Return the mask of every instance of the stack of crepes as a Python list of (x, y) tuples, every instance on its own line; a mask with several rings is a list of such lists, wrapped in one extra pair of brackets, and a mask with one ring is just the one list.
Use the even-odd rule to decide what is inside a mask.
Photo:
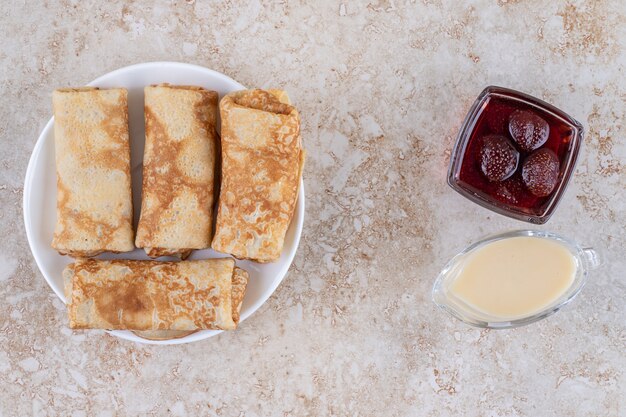
[[(219, 104), (222, 122), (221, 155), (221, 176), (219, 172), (220, 139), (217, 133), (218, 93), (200, 87), (163, 85), (145, 87), (145, 114), (146, 140), (144, 153), (142, 205), (136, 240), (133, 235), (127, 92), (123, 89), (74, 88), (55, 90), (53, 97), (57, 175), (57, 222), (52, 246), (61, 253), (81, 258), (94, 256), (103, 252), (126, 252), (135, 249), (132, 241), (150, 257), (174, 256), (184, 259), (195, 249), (209, 248), (240, 258), (269, 263), (279, 259), (296, 204), (304, 159), (300, 133), (300, 116), (283, 91), (243, 90), (226, 95)], [(173, 262), (121, 260), (111, 261), (80, 259), (69, 265), (64, 274), (71, 328), (130, 329), (152, 338), (166, 338), (201, 329), (232, 329), (236, 327), (248, 279), (248, 273), (236, 266), (233, 258)], [(214, 206), (217, 201), (217, 222), (213, 228)]]

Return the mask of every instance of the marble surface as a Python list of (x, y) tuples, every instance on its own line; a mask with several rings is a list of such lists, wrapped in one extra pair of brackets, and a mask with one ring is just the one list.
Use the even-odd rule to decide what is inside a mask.
[[(0, 2), (0, 143), (0, 416), (52, 415), (67, 416), (157, 415), (262, 416), (626, 416), (626, 258), (623, 253), (626, 239), (626, 126), (626, 12), (621, 1), (480, 0), (354, 1), (102, 1)], [(196, 344), (166, 347), (137, 345), (99, 332), (68, 331), (64, 308), (40, 275), (26, 243), (21, 202), (26, 165), (38, 135), (50, 115), (51, 91), (56, 87), (83, 84), (102, 74), (129, 64), (157, 60), (191, 62), (220, 71), (249, 86), (286, 88), (303, 116), (303, 139), (309, 154), (306, 169), (307, 213), (301, 246), (288, 276), (269, 301), (237, 330)], [(452, 142), (468, 107), (480, 91), (490, 83), (522, 90), (554, 103), (582, 122), (588, 132), (575, 176), (556, 214), (542, 229), (556, 231), (602, 251), (605, 262), (574, 302), (556, 315), (534, 325), (510, 331), (481, 331), (450, 319), (430, 302), (429, 292), (436, 274), (451, 255), (484, 234), (526, 227), (522, 223), (493, 214), (456, 195), (444, 182)]]

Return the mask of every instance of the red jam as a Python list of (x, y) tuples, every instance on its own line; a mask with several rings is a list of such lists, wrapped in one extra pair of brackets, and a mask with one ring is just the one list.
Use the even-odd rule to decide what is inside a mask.
[[(575, 132), (571, 125), (566, 123), (551, 113), (531, 104), (515, 99), (514, 94), (509, 94), (510, 98), (501, 96), (487, 97), (476, 117), (476, 122), (468, 140), (462, 160), (460, 172), (458, 176), (458, 185), (484, 197), (496, 200), (519, 211), (540, 217), (546, 210), (546, 205), (550, 203), (558, 182), (563, 180), (573, 148), (571, 144)], [(513, 173), (508, 175), (491, 175), (485, 166), (485, 137), (490, 145), (494, 134), (505, 138), (519, 154), (519, 161)], [(523, 177), (522, 173), (524, 164), (532, 154), (538, 152), (529, 162), (546, 162), (546, 166), (537, 168), (528, 172), (541, 174), (545, 171), (545, 178), (534, 175), (531, 182), (527, 183), (529, 176)], [(543, 149), (553, 151), (559, 162), (556, 166), (558, 171), (552, 172), (556, 167), (548, 157), (553, 154)], [(498, 160), (502, 164), (509, 163), (505, 167), (512, 167), (511, 162)], [(538, 187), (536, 181), (543, 181)], [(502, 173), (494, 169), (495, 174)], [(511, 157), (507, 155), (498, 155), (504, 157)], [(499, 165), (500, 171), (505, 170)]]

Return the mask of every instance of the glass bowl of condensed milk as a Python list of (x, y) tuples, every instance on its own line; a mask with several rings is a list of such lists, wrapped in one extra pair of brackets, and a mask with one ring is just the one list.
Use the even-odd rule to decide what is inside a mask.
[(435, 303), (453, 316), (470, 325), (486, 328), (501, 329), (523, 326), (552, 315), (574, 298), (584, 286), (589, 271), (600, 265), (599, 255), (594, 249), (582, 247), (567, 238), (546, 231), (519, 230), (491, 236), (472, 244), (453, 258), (439, 274), (432, 291), (432, 298)]

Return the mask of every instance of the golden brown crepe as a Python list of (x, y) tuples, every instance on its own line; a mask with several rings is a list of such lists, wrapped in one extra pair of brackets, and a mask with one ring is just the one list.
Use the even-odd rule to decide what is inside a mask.
[(218, 93), (198, 87), (162, 85), (145, 87), (145, 116), (146, 138), (143, 165), (143, 185), (141, 214), (137, 231), (136, 246), (144, 249), (150, 257), (174, 255), (184, 258), (194, 249), (210, 248), (212, 228), (218, 137), (216, 131)]
[(121, 88), (103, 89), (85, 87), (58, 89), (53, 94), (54, 126), (57, 181), (57, 218), (52, 245), (59, 253), (74, 256), (93, 256), (105, 251), (124, 252), (133, 250), (132, 208), (127, 99), (127, 91)]
[(222, 179), (215, 235), (211, 246), (216, 250), (243, 259), (251, 259), (262, 263), (275, 261), (280, 257), (286, 232), (290, 223), (296, 204), (304, 158), (300, 134), (300, 121), (298, 111), (291, 105), (285, 92), (276, 90), (243, 90), (226, 95), (220, 103), (220, 113), (222, 121)]
[[(235, 261), (231, 258), (172, 262), (80, 259), (65, 268), (64, 277), (70, 327), (76, 329), (90, 328), (147, 331), (162, 330), (193, 331), (203, 329), (235, 329), (239, 320), (239, 312), (248, 280), (247, 272), (235, 267)], [(162, 333), (155, 333), (151, 336), (163, 337)]]

